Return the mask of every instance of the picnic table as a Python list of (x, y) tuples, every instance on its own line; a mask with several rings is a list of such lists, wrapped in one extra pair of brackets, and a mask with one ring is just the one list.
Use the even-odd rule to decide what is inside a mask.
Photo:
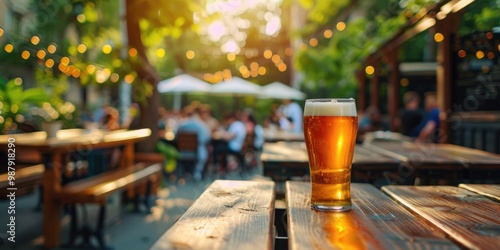
[[(66, 191), (61, 182), (62, 177), (67, 170), (65, 165), (68, 161), (68, 155), (74, 152), (110, 148), (123, 148), (119, 163), (119, 167), (123, 170), (120, 175), (113, 176), (119, 179), (123, 185), (132, 179), (124, 179), (127, 173), (134, 173), (134, 143), (147, 138), (152, 132), (148, 129), (107, 131), (98, 130), (88, 131), (81, 129), (60, 130), (55, 138), (47, 138), (46, 132), (38, 132), (21, 134), (5, 135), (0, 136), (0, 148), (6, 148), (10, 137), (15, 139), (15, 144), (16, 154), (22, 154), (26, 151), (37, 151), (42, 154), (45, 170), (43, 174), (43, 225), (44, 243), (45, 247), (56, 247), (60, 245), (61, 211), (64, 196), (73, 198), (86, 196), (89, 199), (95, 199), (95, 191), (105, 195), (118, 186), (95, 186), (98, 188), (89, 191), (92, 185), (99, 185), (96, 179), (82, 185), (72, 185), (71, 183)], [(79, 193), (70, 193), (75, 190)]]
[(364, 147), (372, 151), (401, 161), (405, 167), (406, 176), (413, 176), (420, 179), (423, 184), (428, 184), (437, 179), (446, 179), (456, 181), (448, 184), (456, 185), (461, 180), (465, 179), (472, 182), (484, 179), (492, 180), (496, 182), (500, 182), (500, 155), (495, 154), (483, 151), (450, 144), (420, 143), (401, 141), (379, 141), (375, 140), (363, 144)]
[[(304, 142), (266, 142), (263, 147), (261, 158), (263, 166), (264, 175), (270, 177), (277, 182), (277, 191), (278, 195), (284, 194), (284, 182), (287, 180), (303, 178), (307, 181), (309, 174), (309, 162), (306, 147)], [(364, 182), (373, 182), (380, 179), (385, 179), (385, 175), (397, 175), (400, 162), (401, 161), (370, 150), (358, 144), (355, 147), (352, 166), (352, 177), (353, 181)]]
[(279, 130), (275, 130), (267, 128), (265, 129), (264, 130), (264, 140), (267, 142), (290, 141), (301, 142), (305, 141), (304, 140), (304, 134), (302, 133), (295, 133), (287, 131)]

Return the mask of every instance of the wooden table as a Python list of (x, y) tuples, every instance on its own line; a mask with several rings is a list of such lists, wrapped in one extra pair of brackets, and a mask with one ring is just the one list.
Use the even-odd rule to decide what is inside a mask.
[(46, 132), (39, 132), (0, 136), (0, 150), (7, 147), (8, 138), (15, 138), (16, 154), (22, 154), (24, 150), (36, 150), (42, 153), (45, 168), (43, 179), (43, 202), (44, 206), (43, 211), (43, 221), (44, 244), (47, 248), (60, 246), (60, 227), (61, 205), (55, 200), (55, 193), (61, 190), (61, 172), (64, 168), (65, 156), (70, 153), (85, 150), (91, 150), (105, 148), (114, 148), (123, 146), (121, 157), (119, 165), (123, 168), (132, 167), (134, 162), (134, 143), (149, 137), (151, 133), (150, 129), (128, 130), (120, 130), (109, 132), (98, 130), (90, 132), (79, 129), (58, 131), (57, 137), (53, 138), (46, 138)]
[(259, 249), (273, 249), (274, 241), (274, 182), (268, 182), (215, 180), (204, 192), (165, 234), (153, 245), (152, 250), (180, 249), (247, 249), (252, 250)]
[[(277, 182), (277, 194), (284, 194), (284, 182), (295, 177), (304, 177), (307, 179), (309, 172), (309, 163), (306, 148), (304, 142), (278, 142), (272, 143), (266, 142), (263, 147), (263, 151), (261, 155), (261, 160), (263, 164), (264, 175), (270, 177)], [(378, 179), (385, 179), (385, 175), (397, 175), (400, 161), (398, 160), (370, 150), (360, 145), (356, 145), (353, 158), (352, 169), (352, 177), (353, 181), (362, 182), (372, 182)]]
[(497, 249), (500, 245), (500, 203), (477, 193), (466, 190), (465, 188), (478, 188), (488, 196), (493, 195), (498, 198), (499, 185), (486, 185), (480, 186), (464, 185), (460, 187), (448, 186), (386, 186), (381, 189), (385, 194), (368, 184), (359, 184), (355, 183), (351, 186), (353, 206), (351, 211), (343, 213), (337, 213), (317, 212), (310, 209), (310, 182), (290, 182), (286, 183), (286, 196), (288, 241), (289, 249), (373, 249), (458, 249), (462, 248), (479, 249)]
[(448, 144), (419, 143), (400, 141), (375, 141), (369, 143), (365, 143), (363, 146), (371, 151), (376, 152), (401, 161), (405, 167), (403, 175), (413, 176), (426, 180), (433, 178), (440, 178), (458, 181), (450, 184), (456, 185), (460, 179), (468, 179), (474, 181), (479, 178), (478, 173), (482, 171), (487, 171), (486, 174), (490, 173), (488, 178), (500, 183), (500, 155), (494, 154), (479, 150)]
[(301, 142), (305, 141), (304, 140), (304, 134), (302, 133), (296, 133), (285, 131), (280, 130), (276, 130), (264, 129), (264, 138), (266, 142), (290, 141)]

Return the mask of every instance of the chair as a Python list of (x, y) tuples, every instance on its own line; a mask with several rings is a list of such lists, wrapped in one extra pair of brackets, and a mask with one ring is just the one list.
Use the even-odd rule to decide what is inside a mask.
[(179, 157), (177, 161), (178, 163), (177, 171), (178, 177), (182, 176), (183, 172), (186, 170), (186, 166), (191, 163), (190, 166), (194, 166), (197, 160), (197, 156), (198, 138), (197, 134), (192, 132), (178, 132), (176, 140), (177, 144), (177, 148), (179, 152)]

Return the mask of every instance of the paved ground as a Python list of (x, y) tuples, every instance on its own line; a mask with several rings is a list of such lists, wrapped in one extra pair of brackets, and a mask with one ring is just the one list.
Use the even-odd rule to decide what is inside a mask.
[[(108, 217), (112, 217), (106, 222), (110, 224), (106, 228), (106, 241), (114, 250), (136, 250), (149, 249), (155, 242), (189, 207), (194, 201), (217, 176), (198, 182), (191, 180), (182, 180), (177, 183), (167, 182), (166, 187), (160, 190), (155, 198), (155, 206), (151, 209), (151, 213), (133, 213), (118, 209), (118, 197), (112, 197), (109, 207)], [(37, 193), (17, 197), (16, 204), (16, 249), (27, 250), (37, 250), (42, 249), (43, 240), (42, 233), (42, 212), (35, 209), (37, 198)], [(8, 200), (0, 200), (0, 238), (6, 238), (8, 218)], [(235, 173), (230, 174), (223, 178), (230, 179), (242, 179), (259, 178), (259, 170), (257, 169), (249, 173), (242, 175)], [(62, 243), (68, 241), (69, 215), (64, 215), (62, 219)], [(90, 223), (94, 223), (97, 210), (97, 206), (87, 205), (86, 209)], [(9, 249), (10, 247), (4, 248), (5, 244), (0, 249)], [(83, 212), (80, 207), (79, 213)]]

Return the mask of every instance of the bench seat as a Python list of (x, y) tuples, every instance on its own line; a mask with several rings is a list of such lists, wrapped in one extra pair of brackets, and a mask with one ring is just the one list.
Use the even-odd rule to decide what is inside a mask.
[(143, 163), (139, 163), (130, 168), (115, 170), (98, 175), (89, 180), (87, 179), (76, 181), (62, 187), (61, 191), (57, 195), (58, 201), (64, 204), (83, 203), (96, 203), (105, 204), (107, 197), (116, 192), (131, 186), (136, 186), (147, 181), (150, 176), (156, 175), (161, 172), (161, 163), (156, 163), (149, 165)]

